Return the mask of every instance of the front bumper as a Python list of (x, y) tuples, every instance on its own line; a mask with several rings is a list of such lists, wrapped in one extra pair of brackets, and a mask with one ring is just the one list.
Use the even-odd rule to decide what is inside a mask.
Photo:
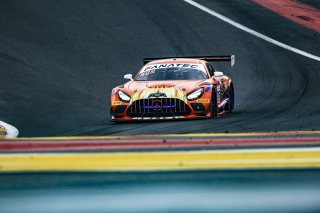
[(210, 101), (205, 102), (207, 103), (200, 102), (197, 100), (186, 103), (180, 99), (168, 98), (160, 98), (156, 99), (141, 99), (136, 101), (131, 104), (127, 103), (123, 103), (111, 106), (111, 121), (127, 121), (134, 120), (132, 121), (143, 120), (166, 120), (187, 119), (206, 118), (211, 117), (211, 106)]

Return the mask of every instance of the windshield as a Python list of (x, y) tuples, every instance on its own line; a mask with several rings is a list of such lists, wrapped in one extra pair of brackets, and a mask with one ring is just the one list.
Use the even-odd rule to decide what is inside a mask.
[(155, 64), (153, 65), (145, 66), (138, 74), (135, 79), (137, 81), (148, 81), (169, 80), (195, 80), (206, 79), (208, 78), (207, 73), (203, 65), (201, 64)]

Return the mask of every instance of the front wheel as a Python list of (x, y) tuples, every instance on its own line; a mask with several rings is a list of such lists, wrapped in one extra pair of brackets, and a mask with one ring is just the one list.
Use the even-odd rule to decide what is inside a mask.
[(227, 106), (227, 109), (226, 110), (231, 113), (233, 111), (234, 107), (234, 88), (232, 82), (230, 86), (227, 90), (226, 93), (226, 98), (229, 98), (229, 102)]
[(211, 112), (212, 118), (218, 117), (217, 116), (217, 107), (216, 94), (214, 90), (214, 88), (212, 93), (211, 100)]

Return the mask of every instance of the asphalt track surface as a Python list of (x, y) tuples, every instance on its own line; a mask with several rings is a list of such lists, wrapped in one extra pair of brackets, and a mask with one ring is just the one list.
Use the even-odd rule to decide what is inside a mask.
[[(292, 130), (306, 130), (319, 129), (320, 123), (319, 62), (296, 54), (266, 42), (217, 19), (180, 0), (168, 1), (65, 1), (53, 0), (13, 1), (1, 1), (0, 14), (0, 70), (1, 74), (0, 83), (0, 119), (17, 127), (21, 136), (103, 135), (179, 133), (275, 131)], [(120, 124), (109, 123), (109, 115), (110, 93), (112, 88), (125, 82), (123, 75), (127, 73), (135, 74), (142, 65), (142, 57), (177, 55), (214, 55), (216, 54), (236, 54), (236, 64), (234, 68), (230, 68), (229, 64), (216, 64), (217, 69), (223, 71), (234, 79), (236, 94), (236, 106), (233, 114), (224, 118), (190, 121), (179, 121)], [(284, 43), (319, 56), (320, 34), (277, 15), (249, 1), (234, 0), (230, 1), (210, 1), (202, 0), (198, 2), (250, 28)]]

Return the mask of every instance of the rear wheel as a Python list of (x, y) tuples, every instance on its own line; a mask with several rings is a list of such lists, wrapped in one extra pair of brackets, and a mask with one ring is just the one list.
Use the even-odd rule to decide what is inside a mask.
[(230, 86), (227, 90), (226, 93), (226, 98), (229, 98), (229, 102), (227, 106), (227, 109), (226, 110), (231, 113), (233, 111), (234, 107), (234, 88), (232, 82)]

